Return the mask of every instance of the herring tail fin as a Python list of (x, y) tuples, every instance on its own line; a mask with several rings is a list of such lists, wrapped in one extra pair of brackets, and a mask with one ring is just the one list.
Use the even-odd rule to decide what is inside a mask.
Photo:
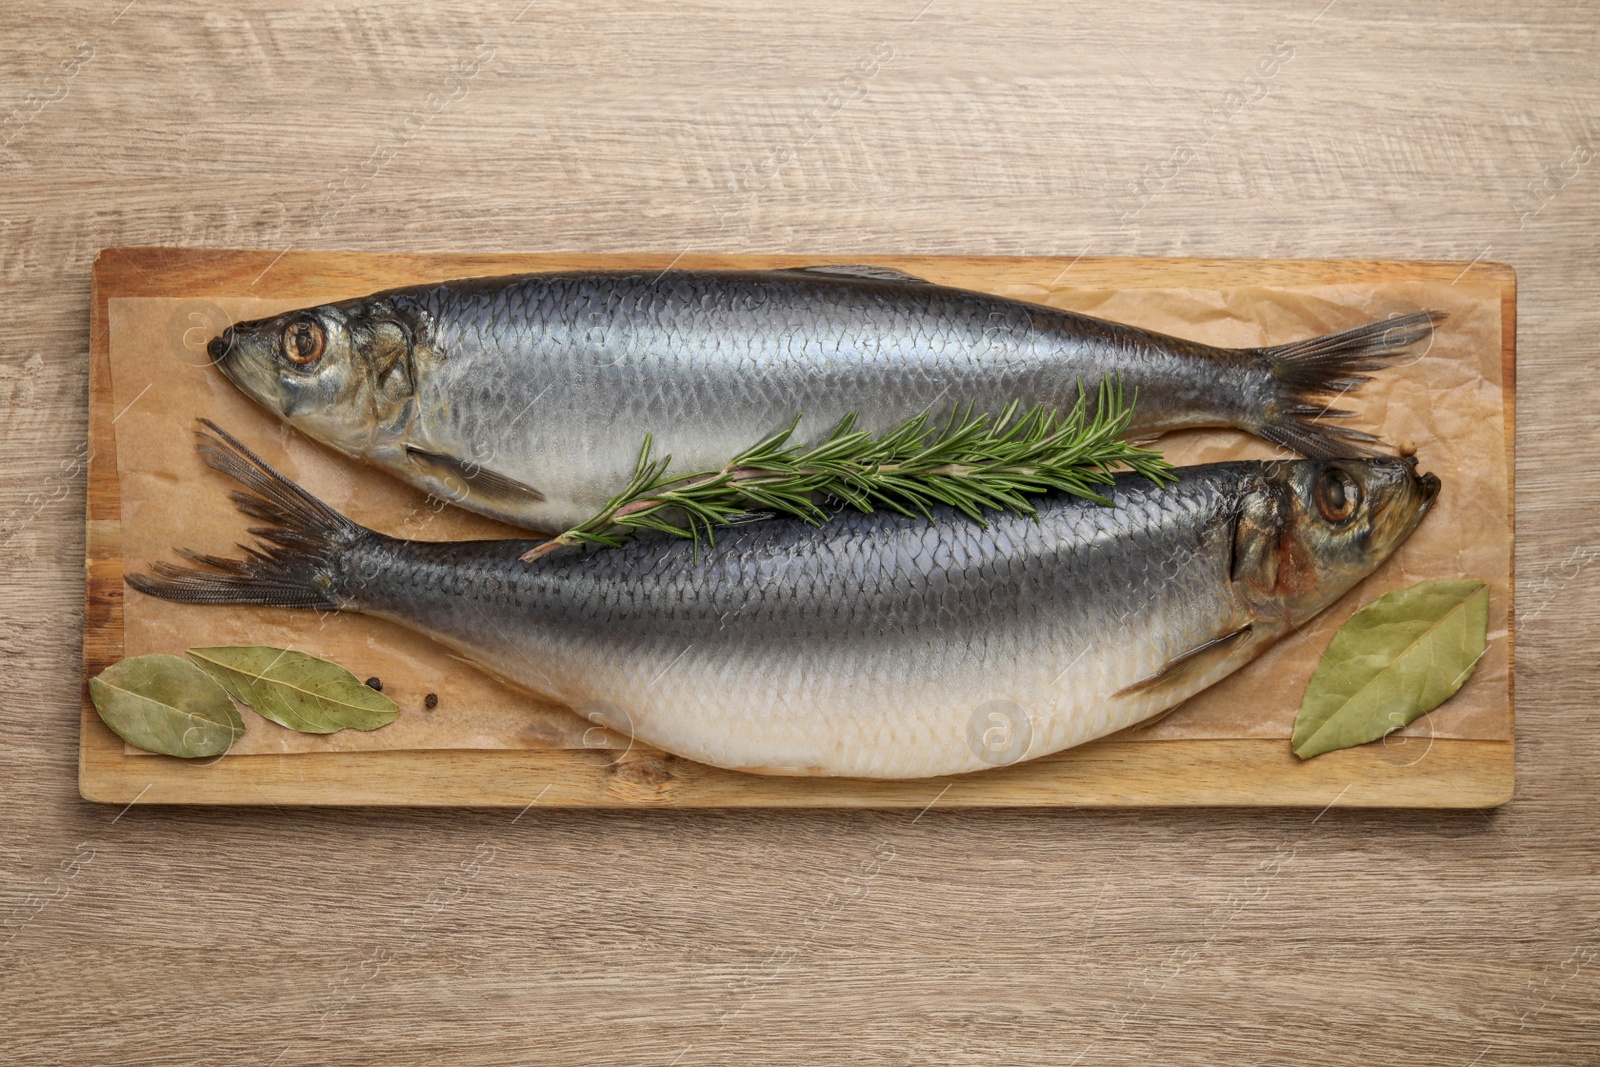
[(1376, 436), (1327, 421), (1350, 417), (1352, 412), (1333, 407), (1338, 398), (1369, 379), (1369, 372), (1384, 369), (1411, 352), (1416, 343), (1431, 337), (1434, 327), (1446, 317), (1441, 312), (1421, 311), (1298, 342), (1254, 350), (1265, 361), (1272, 376), (1276, 395), (1257, 425), (1250, 428), (1269, 441), (1315, 459), (1368, 457), (1382, 455)]
[(242, 485), (230, 497), (243, 513), (271, 525), (250, 530), (259, 540), (255, 546), (239, 546), (246, 555), (236, 560), (179, 549), (179, 555), (200, 567), (185, 567), (163, 562), (151, 563), (152, 574), (127, 575), (126, 582), (140, 592), (178, 602), (204, 604), (241, 604), (335, 610), (341, 607), (336, 590), (338, 557), (355, 542), (374, 535), (299, 487), (209, 420), (201, 420), (206, 430), (196, 432), (199, 453), (206, 464)]

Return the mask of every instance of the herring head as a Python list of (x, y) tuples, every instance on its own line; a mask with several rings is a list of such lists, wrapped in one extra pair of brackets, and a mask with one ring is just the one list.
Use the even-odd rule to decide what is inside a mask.
[(372, 307), (333, 304), (235, 324), (210, 341), (207, 349), (214, 365), (247, 396), (314, 438), (350, 453), (361, 454), (372, 450), (408, 415), (412, 390), (412, 330), (391, 315), (374, 314)]
[(1236, 523), (1232, 567), (1234, 585), (1260, 618), (1298, 625), (1319, 613), (1386, 561), (1419, 525), (1437, 499), (1441, 483), (1433, 474), (1418, 474), (1415, 458), (1385, 458), (1272, 463), (1247, 496)]

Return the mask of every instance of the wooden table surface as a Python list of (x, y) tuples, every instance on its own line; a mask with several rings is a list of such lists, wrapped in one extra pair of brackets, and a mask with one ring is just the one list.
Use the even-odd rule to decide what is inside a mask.
[[(720, 1063), (1582, 1063), (1600, 1059), (1600, 807), (1595, 798), (1600, 469), (1594, 368), (1600, 325), (1600, 21), (1584, 5), (1462, 0), (1401, 10), (1367, 0), (1192, 5), (959, 3), (895, 0), (879, 5), (526, 3), (262, 4), (245, 13), (152, 0), (49, 4), (26, 0), (0, 12), (0, 590), (0, 802), (0, 1061), (18, 1064)], [(109, 809), (77, 797), (83, 561), (83, 456), (90, 264), (100, 247), (145, 244), (392, 251), (703, 251), (1494, 259), (1514, 264), (1520, 281), (1517, 796), (1498, 812), (1269, 811), (575, 812), (516, 811)]]

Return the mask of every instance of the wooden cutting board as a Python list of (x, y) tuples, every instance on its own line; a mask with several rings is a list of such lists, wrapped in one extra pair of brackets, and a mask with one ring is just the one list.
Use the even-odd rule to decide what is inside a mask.
[[(1506, 611), (1503, 719), (1494, 739), (1431, 737), (1405, 744), (1376, 744), (1300, 762), (1282, 737), (1180, 737), (1167, 741), (1121, 735), (1002, 770), (945, 779), (899, 782), (761, 777), (722, 771), (640, 746), (618, 749), (550, 746), (508, 749), (447, 748), (236, 755), (195, 763), (131, 752), (99, 721), (85, 690), (80, 741), (80, 789), (85, 799), (110, 803), (141, 803), (649, 807), (1177, 806), (1205, 805), (1487, 807), (1509, 800), (1513, 782), (1510, 541), (1504, 562)], [(126, 296), (202, 301), (255, 296), (311, 304), (422, 281), (569, 267), (772, 267), (841, 259), (809, 256), (393, 255), (138, 248), (105, 250), (95, 264), (91, 336), (84, 679), (124, 657), (123, 521), (110, 352), (109, 301)], [(1511, 524), (1514, 468), (1515, 276), (1509, 266), (1487, 263), (902, 257), (856, 257), (938, 277), (957, 273), (971, 284), (1072, 279), (1072, 285), (1099, 291), (1183, 287), (1200, 291), (1424, 282), (1462, 284), (1497, 304), (1505, 461), (1503, 498), (1489, 504)], [(196, 507), (220, 506), (221, 495), (210, 486)], [(188, 434), (189, 415), (173, 424), (170, 432)]]

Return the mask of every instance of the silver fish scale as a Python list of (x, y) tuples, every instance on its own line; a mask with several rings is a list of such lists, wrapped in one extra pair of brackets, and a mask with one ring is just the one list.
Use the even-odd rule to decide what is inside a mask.
[[(1179, 482), (1162, 491), (1131, 475), (1113, 486), (1114, 509), (1061, 496), (1041, 499), (1039, 520), (995, 514), (986, 528), (944, 511), (935, 523), (886, 514), (844, 513), (823, 528), (784, 519), (730, 528), (711, 547), (647, 536), (616, 549), (552, 556), (528, 565), (516, 559), (529, 541), (432, 544), (378, 540), (349, 557), (347, 574), (377, 574), (372, 581), (342, 583), (348, 607), (419, 627), (508, 677), (568, 702), (607, 725), (627, 724), (641, 739), (723, 765), (788, 765), (760, 745), (800, 745), (804, 766), (847, 767), (833, 773), (923, 773), (891, 763), (854, 764), (854, 753), (903, 751), (914, 733), (926, 755), (930, 730), (957, 748), (964, 720), (992, 696), (1040, 713), (1053, 730), (1109, 732), (1165, 707), (1109, 699), (1180, 653), (1238, 626), (1243, 609), (1230, 587), (1231, 521), (1254, 465), (1225, 464), (1185, 469)], [(815, 748), (835, 735), (853, 737), (848, 753)], [(972, 755), (946, 751), (937, 759), (971, 762)], [(1070, 724), (1079, 712), (1096, 717), (1089, 726)]]
[(583, 521), (628, 479), (645, 434), (654, 434), (656, 456), (673, 455), (676, 470), (712, 469), (803, 414), (798, 441), (815, 441), (851, 412), (859, 413), (862, 428), (878, 434), (927, 409), (942, 420), (967, 401), (994, 412), (1015, 399), (1067, 408), (1078, 398), (1078, 377), (1091, 386), (1119, 371), (1141, 392), (1134, 430), (1172, 420), (1163, 403), (1164, 376), (1189, 379), (1200, 373), (1195, 360), (1156, 349), (1135, 330), (965, 291), (910, 283), (815, 278), (793, 273), (670, 272), (663, 274), (547, 274), (507, 282), (457, 283), (414, 291), (435, 357), (420, 373), (408, 443), (428, 452), (465, 456), (538, 489), (546, 499), (518, 515), (560, 527)]

